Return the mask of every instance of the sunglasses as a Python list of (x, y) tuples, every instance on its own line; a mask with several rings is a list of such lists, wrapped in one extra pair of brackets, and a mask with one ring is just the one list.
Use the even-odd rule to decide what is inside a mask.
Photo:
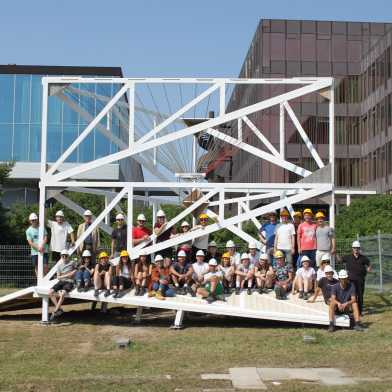
[(201, 218), (200, 221), (208, 221), (208, 218)]

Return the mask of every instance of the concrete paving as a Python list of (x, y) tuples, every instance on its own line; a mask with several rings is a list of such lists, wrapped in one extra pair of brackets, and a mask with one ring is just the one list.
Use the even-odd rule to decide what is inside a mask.
[(241, 389), (247, 389), (266, 390), (267, 386), (263, 382), (258, 373), (257, 368), (253, 367), (247, 367), (243, 368), (229, 368), (229, 372), (231, 376), (232, 383), (234, 388)]

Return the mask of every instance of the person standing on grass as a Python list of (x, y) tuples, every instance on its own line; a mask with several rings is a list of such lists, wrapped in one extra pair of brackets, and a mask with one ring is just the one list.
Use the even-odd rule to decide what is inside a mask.
[(316, 256), (316, 263), (318, 268), (321, 264), (321, 260), (324, 255), (328, 256), (330, 260), (335, 253), (336, 248), (336, 244), (334, 232), (333, 228), (329, 226), (325, 220), (325, 216), (323, 212), (320, 211), (316, 213), (315, 218), (317, 223), (316, 234), (316, 241), (317, 245)]
[(150, 236), (152, 233), (150, 229), (145, 226), (146, 218), (144, 214), (139, 214), (137, 217), (137, 226), (132, 228), (132, 242), (133, 246), (136, 246), (145, 241), (149, 241), (150, 240)]
[[(96, 253), (100, 246), (100, 234), (97, 226), (84, 240), (78, 247), (78, 254), (81, 255), (85, 249), (86, 250), (90, 251), (93, 262), (95, 263), (96, 257)], [(93, 214), (90, 210), (86, 210), (83, 215), (84, 222), (78, 226), (77, 234), (77, 238), (80, 238), (83, 234), (89, 227), (92, 223)]]
[(52, 260), (56, 262), (61, 258), (61, 251), (67, 248), (68, 237), (70, 237), (71, 246), (75, 244), (74, 231), (71, 225), (65, 220), (63, 211), (60, 210), (55, 213), (55, 221), (48, 220), (47, 225), (51, 231), (51, 238), (50, 245)]
[(345, 314), (347, 315), (353, 312), (354, 320), (354, 325), (353, 329), (357, 331), (363, 331), (364, 329), (360, 323), (360, 313), (357, 301), (357, 298), (354, 284), (349, 281), (349, 276), (346, 270), (341, 270), (338, 275), (339, 279), (339, 283), (333, 286), (332, 289), (329, 307), (329, 325), (328, 332), (335, 332), (335, 314), (341, 315)]
[(316, 253), (317, 244), (316, 246), (316, 230), (317, 226), (312, 222), (313, 214), (311, 209), (308, 208), (304, 210), (304, 221), (298, 226), (297, 237), (298, 250), (299, 256), (297, 262), (297, 268), (301, 268), (301, 259), (304, 255), (308, 256), (311, 262), (310, 265), (314, 269), (316, 265), (315, 259)]
[(74, 286), (74, 276), (76, 272), (76, 268), (74, 264), (70, 259), (68, 250), (65, 249), (60, 252), (61, 258), (56, 268), (57, 277), (58, 281), (49, 291), (49, 297), (55, 306), (55, 308), (50, 318), (51, 322), (52, 321), (63, 313), (61, 307), (64, 301), (65, 297), (67, 293), (71, 292)]
[(270, 259), (270, 262), (272, 265), (275, 240), (276, 229), (277, 225), (276, 218), (276, 212), (274, 211), (269, 214), (269, 222), (263, 224), (259, 231), (259, 238), (262, 244), (265, 244), (266, 248), (265, 253), (269, 255)]
[(44, 229), (44, 234), (42, 243), (39, 243), (39, 226), (38, 217), (35, 213), (31, 213), (29, 216), (30, 227), (26, 231), (26, 238), (29, 245), (31, 249), (31, 257), (32, 263), (35, 271), (36, 277), (38, 270), (38, 257), (41, 252), (43, 259), (43, 274), (46, 275), (48, 271), (48, 262), (49, 258), (48, 253), (48, 246), (47, 242), (48, 238), (46, 229)]
[(348, 273), (350, 281), (354, 284), (357, 297), (358, 305), (360, 313), (361, 315), (363, 312), (363, 299), (365, 288), (365, 281), (367, 273), (371, 271), (371, 267), (370, 260), (365, 256), (361, 252), (361, 247), (359, 241), (354, 241), (352, 244), (352, 251), (351, 255), (344, 256), (342, 260), (345, 267)]
[(274, 251), (275, 253), (278, 249), (284, 253), (286, 262), (291, 266), (292, 264), (292, 258), (295, 251), (295, 229), (293, 224), (289, 220), (289, 214), (286, 209), (282, 209), (280, 213), (280, 217), (281, 221), (276, 228), (276, 232), (274, 244)]
[(111, 253), (110, 258), (114, 258), (119, 256), (120, 252), (127, 249), (127, 226), (125, 222), (124, 214), (120, 213), (116, 215), (116, 228), (113, 229), (111, 236), (112, 240), (111, 241)]

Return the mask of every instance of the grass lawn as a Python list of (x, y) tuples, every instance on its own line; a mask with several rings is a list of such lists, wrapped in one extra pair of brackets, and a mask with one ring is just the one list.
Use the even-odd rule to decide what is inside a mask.
[[(336, 367), (355, 377), (376, 377), (381, 379), (378, 383), (362, 382), (358, 385), (333, 388), (338, 391), (392, 391), (392, 298), (390, 294), (369, 293), (365, 302), (372, 310), (363, 320), (369, 327), (368, 332), (360, 333), (342, 330), (330, 335), (325, 328), (313, 328), (255, 320), (250, 320), (192, 314), (185, 322), (187, 328), (179, 332), (167, 329), (173, 319), (173, 313), (147, 311), (140, 326), (130, 325), (130, 318), (135, 309), (112, 309), (108, 315), (90, 311), (88, 304), (67, 306), (61, 324), (47, 327), (39, 325), (39, 310), (30, 310), (0, 313), (0, 391), (174, 391), (177, 387), (187, 391), (200, 391), (205, 388), (231, 388), (231, 383), (227, 381), (202, 381), (199, 375), (203, 373), (227, 373), (229, 367)], [(331, 387), (295, 382), (284, 382), (279, 386), (268, 386), (275, 391), (332, 391)], [(133, 343), (129, 349), (119, 350), (113, 340), (117, 337), (130, 337)], [(303, 334), (316, 336), (317, 343), (307, 344), (303, 342)]]

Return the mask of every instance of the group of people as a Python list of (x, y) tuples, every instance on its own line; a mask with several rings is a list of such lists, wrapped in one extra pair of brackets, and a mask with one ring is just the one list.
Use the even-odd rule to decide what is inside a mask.
[[(152, 260), (142, 249), (137, 260), (131, 260), (127, 251), (127, 228), (122, 214), (116, 215), (116, 225), (112, 233), (111, 252), (99, 251), (100, 246), (99, 229), (93, 230), (78, 247), (79, 262), (71, 262), (66, 245), (66, 241), (74, 242), (72, 227), (65, 221), (62, 211), (56, 212), (56, 220), (47, 222), (51, 232), (51, 244), (52, 258), (57, 257), (61, 260), (57, 265), (57, 282), (49, 293), (55, 306), (52, 319), (62, 314), (61, 306), (66, 294), (76, 287), (77, 291), (93, 290), (98, 301), (100, 295), (120, 298), (133, 287), (135, 295), (147, 295), (161, 300), (180, 294), (198, 295), (211, 303), (233, 291), (238, 296), (244, 289), (250, 296), (254, 290), (261, 294), (274, 290), (277, 300), (286, 299), (289, 293), (309, 302), (314, 302), (321, 293), (330, 310), (330, 331), (334, 330), (334, 321), (336, 314), (353, 312), (356, 329), (361, 329), (360, 319), (363, 309), (363, 298), (366, 274), (370, 269), (369, 259), (361, 254), (359, 241), (354, 241), (351, 254), (342, 259), (346, 269), (336, 273), (331, 266), (331, 260), (335, 254), (335, 239), (333, 229), (327, 224), (325, 215), (320, 211), (314, 215), (310, 209), (294, 213), (292, 223), (288, 210), (281, 209), (279, 223), (275, 213), (269, 214), (269, 221), (260, 226), (259, 236), (261, 252), (256, 241), (249, 243), (247, 251), (241, 254), (237, 251), (235, 243), (229, 240), (224, 251), (221, 255), (215, 242), (209, 241), (208, 234), (180, 243), (176, 249), (168, 247), (158, 252)], [(187, 232), (205, 228), (209, 219), (207, 214), (200, 214), (199, 223), (192, 228), (186, 221), (182, 222), (179, 233), (167, 225), (165, 213), (161, 210), (157, 213), (157, 222), (154, 226), (155, 241), (159, 243)], [(31, 225), (25, 233), (31, 246), (33, 265), (37, 265), (38, 252), (43, 253), (45, 267), (48, 259), (47, 232), (42, 243), (38, 242), (38, 218), (33, 212), (30, 216)], [(152, 232), (145, 226), (146, 218), (141, 213), (137, 218), (137, 225), (132, 228), (132, 247), (152, 242)], [(77, 238), (81, 236), (92, 222), (92, 213), (88, 209), (84, 214), (84, 222), (78, 227)]]

